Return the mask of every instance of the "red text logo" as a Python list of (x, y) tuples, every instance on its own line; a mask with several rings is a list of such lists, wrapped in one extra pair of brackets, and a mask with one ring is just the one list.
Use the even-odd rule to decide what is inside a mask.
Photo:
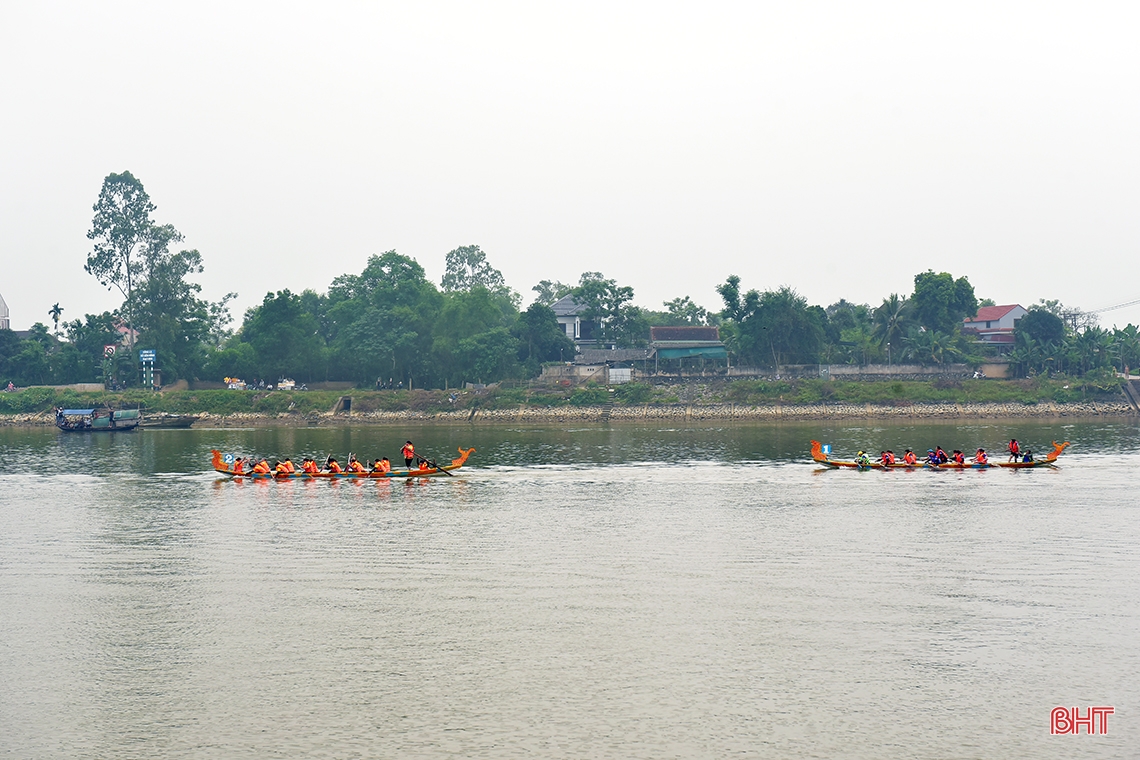
[(1078, 734), (1083, 726), (1087, 734), (1107, 734), (1107, 716), (1114, 713), (1114, 708), (1110, 706), (1088, 707), (1085, 717), (1081, 715), (1079, 708), (1055, 707), (1051, 713), (1050, 730), (1051, 734)]

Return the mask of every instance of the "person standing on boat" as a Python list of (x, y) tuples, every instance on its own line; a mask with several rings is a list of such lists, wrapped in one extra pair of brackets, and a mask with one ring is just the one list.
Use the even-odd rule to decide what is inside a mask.
[(1014, 462), (1019, 461), (1020, 448), (1017, 439), (1011, 439), (1007, 447), (1009, 454), (1009, 460), (1007, 461)]
[(404, 459), (405, 463), (407, 469), (412, 469), (416, 458), (413, 442), (408, 440), (401, 450), (401, 454)]

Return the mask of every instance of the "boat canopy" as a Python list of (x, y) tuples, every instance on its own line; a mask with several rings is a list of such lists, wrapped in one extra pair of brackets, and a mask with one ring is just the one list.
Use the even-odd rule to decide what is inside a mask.
[(88, 416), (94, 414), (95, 409), (63, 409), (61, 413), (65, 416)]

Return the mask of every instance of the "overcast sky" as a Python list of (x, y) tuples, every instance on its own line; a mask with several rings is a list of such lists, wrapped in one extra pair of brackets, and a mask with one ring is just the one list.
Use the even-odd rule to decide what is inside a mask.
[[(84, 272), (93, 204), (107, 173), (129, 170), (145, 183), (160, 222), (174, 224), (205, 257), (204, 297), (238, 291), (236, 316), (274, 289), (326, 289), (333, 276), (362, 270), (369, 255), (392, 249), (417, 259), (438, 284), (447, 250), (478, 244), (527, 302), (540, 279), (573, 281), (593, 269), (635, 288), (637, 304), (651, 308), (680, 295), (719, 310), (715, 286), (737, 273), (747, 288), (793, 287), (815, 304), (843, 299), (878, 304), (890, 292), (909, 294), (915, 273), (930, 268), (970, 278), (978, 296), (1028, 306), (1044, 297), (1092, 310), (1140, 298), (1140, 23), (1138, 3), (576, 2), (569, 3), (80, 3), (0, 3), (0, 287), (16, 329), (26, 329), (58, 301), (66, 319), (115, 307), (119, 300)], [(1104, 314), (1102, 324), (1140, 323), (1140, 306)]]

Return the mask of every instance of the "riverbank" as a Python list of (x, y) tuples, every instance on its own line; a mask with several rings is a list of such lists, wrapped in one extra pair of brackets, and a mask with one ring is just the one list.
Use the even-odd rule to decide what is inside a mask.
[(477, 390), (320, 391), (208, 390), (89, 392), (41, 387), (0, 394), (0, 425), (53, 425), (55, 408), (140, 408), (144, 419), (175, 415), (197, 416), (196, 426), (227, 427), (262, 424), (307, 426), (404, 422), (410, 420), (463, 423), (534, 421), (607, 421), (665, 419), (723, 420), (848, 419), (873, 418), (896, 419), (1042, 418), (1065, 416), (1094, 417), (1128, 417), (1136, 414), (1114, 378), (1007, 380), (856, 382), (811, 380), (769, 381), (703, 379), (673, 384), (634, 383), (614, 386), (488, 388)]
[[(223, 428), (261, 426), (307, 427), (423, 423), (468, 424), (525, 423), (596, 423), (662, 420), (687, 421), (795, 421), (877, 419), (890, 420), (962, 420), (1007, 418), (1042, 419), (1063, 417), (1086, 418), (1128, 418), (1136, 415), (1124, 400), (1065, 403), (954, 403), (894, 405), (888, 404), (770, 404), (766, 405), (714, 404), (649, 404), (637, 406), (530, 407), (522, 406), (512, 409), (462, 409), (438, 411), (397, 410), (393, 411), (378, 410), (351, 413), (237, 412), (226, 414), (200, 413), (194, 428)], [(55, 417), (49, 411), (31, 414), (0, 415), (0, 426), (53, 426)]]

